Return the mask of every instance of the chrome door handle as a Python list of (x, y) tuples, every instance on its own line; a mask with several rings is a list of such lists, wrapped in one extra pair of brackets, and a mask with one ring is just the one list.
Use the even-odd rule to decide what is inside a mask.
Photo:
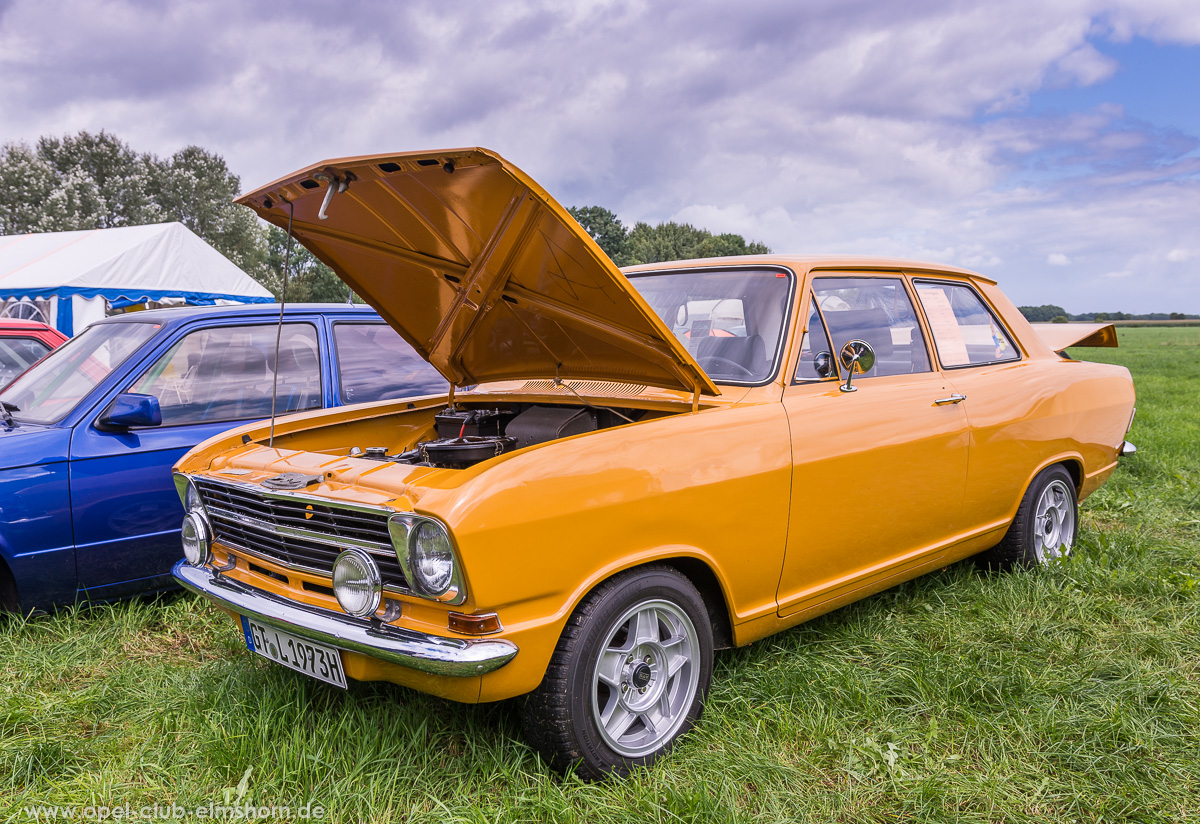
[(956, 393), (947, 398), (939, 399), (934, 401), (934, 406), (940, 406), (950, 404), (957, 404), (967, 399), (966, 396)]

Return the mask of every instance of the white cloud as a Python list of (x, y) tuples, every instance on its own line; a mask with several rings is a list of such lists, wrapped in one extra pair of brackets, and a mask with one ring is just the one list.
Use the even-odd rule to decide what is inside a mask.
[[(1200, 198), (1200, 166), (1195, 137), (1128, 120), (1117, 100), (1087, 110), (1030, 115), (1026, 103), (1042, 89), (1102, 84), (1118, 68), (1094, 43), (1139, 36), (1177, 43), (1200, 43), (1194, 0), (1035, 0), (965, 5), (947, 0), (799, 4), (783, 0), (555, 3), (534, 1), (472, 6), (469, 13), (432, 0), (270, 7), (230, 0), (174, 5), (159, 15), (127, 0), (71, 0), (50, 27), (38, 0), (14, 0), (0, 7), (0, 142), (103, 127), (141, 149), (167, 154), (191, 142), (223, 154), (248, 189), (325, 157), (460, 145), (487, 145), (517, 163), (564, 203), (606, 205), (627, 221), (677, 219), (762, 241), (780, 252), (841, 251), (939, 259), (988, 270), (1018, 303), (1056, 303), (1081, 312), (1092, 299), (1126, 311), (1154, 311), (1162, 300), (1200, 312), (1200, 256), (1175, 252), (1200, 248), (1194, 215)], [(1138, 278), (1106, 279), (1102, 273), (1129, 271)]]

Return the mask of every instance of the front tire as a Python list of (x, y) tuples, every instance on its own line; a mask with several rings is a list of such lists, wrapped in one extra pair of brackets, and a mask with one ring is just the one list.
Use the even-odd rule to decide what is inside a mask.
[(980, 566), (999, 569), (1032, 568), (1046, 565), (1071, 553), (1078, 530), (1078, 510), (1076, 489), (1072, 477), (1062, 465), (1055, 465), (1045, 469), (1035, 477), (1022, 500), (1015, 517), (1006, 534), (998, 545), (978, 556)]
[(542, 684), (527, 697), (523, 710), (523, 725), (532, 744), (557, 771), (572, 769), (588, 781), (627, 775), (634, 767), (649, 764), (665, 753), (698, 720), (712, 676), (713, 636), (703, 599), (690, 581), (668, 566), (651, 566), (622, 573), (600, 585), (584, 599), (567, 622)]

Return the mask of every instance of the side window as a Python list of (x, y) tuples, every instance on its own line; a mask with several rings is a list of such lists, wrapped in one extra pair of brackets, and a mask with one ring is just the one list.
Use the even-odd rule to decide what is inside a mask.
[(834, 357), (849, 340), (863, 340), (870, 344), (876, 355), (875, 366), (864, 377), (930, 372), (931, 367), (923, 334), (917, 320), (915, 310), (900, 278), (844, 278), (820, 277), (813, 280), (813, 294), (827, 324)]
[(971, 287), (959, 284), (917, 281), (916, 289), (930, 327), (942, 365), (948, 367), (965, 366), (1018, 360), (1020, 355), (1007, 332)]
[[(131, 387), (130, 391), (155, 395), (159, 400), (164, 426), (265, 418), (271, 414), (275, 359), (276, 325), (229, 326), (198, 330), (188, 334), (160, 359)], [(284, 324), (279, 341), (279, 370), (276, 412), (280, 414), (322, 407), (321, 381), (316, 330), (310, 323)]]
[(379, 400), (444, 393), (448, 390), (448, 382), (388, 325), (380, 323), (336, 323), (334, 327), (334, 340), (340, 378), (340, 396), (342, 403), (359, 403)]
[(799, 360), (793, 382), (824, 379), (837, 376), (838, 372), (833, 350), (815, 301), (811, 303), (807, 328), (802, 340)]
[(12, 338), (0, 338), (0, 387), (5, 384), (21, 373), (51, 350), (49, 346), (42, 342), (32, 338), (14, 337)]

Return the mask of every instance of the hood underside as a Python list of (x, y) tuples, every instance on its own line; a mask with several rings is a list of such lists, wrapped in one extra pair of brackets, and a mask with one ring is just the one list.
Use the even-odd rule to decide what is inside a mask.
[(713, 382), (588, 234), (552, 197), (521, 171), (487, 149), (470, 148), (331, 160), (304, 169), (237, 199), (268, 221), (286, 230), (291, 216), (294, 237), (337, 273), (446, 378), (458, 386), (502, 380), (564, 378), (616, 381), (719, 395)]

